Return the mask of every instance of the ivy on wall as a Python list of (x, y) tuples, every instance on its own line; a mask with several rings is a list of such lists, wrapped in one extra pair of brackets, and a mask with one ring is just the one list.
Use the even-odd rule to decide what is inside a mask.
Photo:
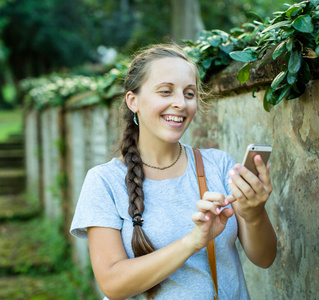
[(98, 99), (102, 102), (106, 100), (111, 99), (116, 95), (119, 89), (118, 86), (126, 73), (128, 68), (128, 63), (124, 60), (117, 63), (114, 68), (113, 68), (102, 76), (88, 76), (76, 75), (70, 76), (63, 74), (50, 74), (50, 75), (37, 78), (29, 78), (25, 79), (20, 82), (20, 87), (22, 91), (25, 105), (34, 107), (36, 109), (40, 110), (49, 105), (52, 106), (61, 106), (71, 97), (78, 94), (89, 91), (93, 91), (98, 95)]
[[(307, 0), (287, 7), (286, 11), (273, 13), (275, 17), (243, 24), (241, 28), (232, 28), (229, 33), (219, 30), (204, 31), (200, 33), (197, 41), (184, 41), (187, 54), (199, 65), (200, 75), (203, 80), (208, 80), (210, 76), (230, 64), (233, 60), (243, 62), (243, 67), (239, 70), (237, 78), (241, 83), (245, 83), (249, 78), (253, 62), (264, 59), (266, 51), (273, 50), (272, 57), (274, 61), (280, 59), (285, 61), (280, 72), (274, 78), (264, 97), (264, 108), (269, 112), (269, 105), (276, 105), (284, 99), (289, 100), (297, 98), (304, 93), (306, 85), (311, 78), (311, 71), (309, 65), (309, 60), (313, 60), (313, 64), (319, 64), (319, 0)], [(22, 81), (21, 88), (25, 96), (26, 103), (40, 109), (48, 105), (61, 105), (74, 94), (89, 90), (95, 90), (101, 101), (112, 98), (118, 90), (117, 85), (121, 84), (120, 80), (125, 76), (128, 68), (128, 61), (124, 60), (116, 64), (114, 68), (103, 76), (95, 77), (74, 76), (68, 77), (54, 74), (47, 77), (35, 79), (26, 79)]]
[(243, 24), (243, 28), (234, 28), (229, 34), (224, 32), (214, 30), (210, 31), (202, 32), (197, 42), (185, 41), (189, 45), (186, 49), (190, 56), (192, 56), (199, 65), (201, 69), (201, 76), (203, 79), (212, 72), (210, 70), (219, 70), (221, 66), (229, 64), (231, 59), (245, 63), (238, 73), (237, 79), (244, 84), (249, 78), (252, 62), (263, 59), (267, 50), (274, 48), (272, 56), (274, 61), (283, 58), (286, 62), (282, 67), (281, 71), (275, 77), (266, 92), (264, 98), (264, 109), (269, 112), (269, 105), (276, 105), (284, 99), (289, 100), (297, 98), (303, 94), (307, 84), (311, 78), (311, 73), (308, 61), (310, 58), (315, 64), (319, 64), (319, 0), (311, 0), (302, 2), (289, 6), (286, 11), (274, 13), (275, 17), (273, 20), (257, 21), (247, 24)]

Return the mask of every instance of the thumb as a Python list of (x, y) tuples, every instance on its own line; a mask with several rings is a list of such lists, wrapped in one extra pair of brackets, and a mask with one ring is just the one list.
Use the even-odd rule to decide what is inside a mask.
[(226, 208), (222, 210), (219, 216), (220, 217), (220, 221), (224, 224), (226, 225), (226, 224), (228, 220), (233, 214), (234, 213), (233, 209), (229, 208)]

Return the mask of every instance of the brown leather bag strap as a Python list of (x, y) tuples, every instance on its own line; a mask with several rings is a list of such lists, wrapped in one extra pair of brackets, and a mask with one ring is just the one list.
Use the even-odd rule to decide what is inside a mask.
[[(193, 148), (194, 155), (195, 159), (196, 168), (200, 197), (202, 200), (203, 194), (207, 191), (207, 187), (205, 175), (204, 166), (201, 154), (199, 150), (200, 149)], [(216, 259), (215, 244), (214, 239), (208, 244), (207, 249), (208, 259), (210, 267), (211, 274), (215, 290), (218, 298), (218, 293), (217, 272)], [(216, 299), (215, 295), (213, 299)]]

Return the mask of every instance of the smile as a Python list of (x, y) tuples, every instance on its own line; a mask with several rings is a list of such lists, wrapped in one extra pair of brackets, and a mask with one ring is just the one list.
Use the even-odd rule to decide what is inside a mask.
[(184, 118), (185, 117), (171, 116), (166, 116), (163, 118), (167, 121), (171, 121), (179, 123), (183, 122)]

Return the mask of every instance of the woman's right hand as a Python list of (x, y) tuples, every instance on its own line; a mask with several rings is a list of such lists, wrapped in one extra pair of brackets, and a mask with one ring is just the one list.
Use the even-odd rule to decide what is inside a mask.
[(192, 215), (192, 219), (195, 225), (191, 233), (190, 232), (191, 239), (190, 239), (196, 252), (207, 246), (210, 241), (218, 236), (224, 229), (226, 225), (228, 220), (234, 213), (233, 209), (229, 208), (219, 209), (237, 200), (234, 197), (230, 195), (226, 197), (220, 193), (216, 192), (205, 192), (202, 200), (197, 201), (197, 212)]

